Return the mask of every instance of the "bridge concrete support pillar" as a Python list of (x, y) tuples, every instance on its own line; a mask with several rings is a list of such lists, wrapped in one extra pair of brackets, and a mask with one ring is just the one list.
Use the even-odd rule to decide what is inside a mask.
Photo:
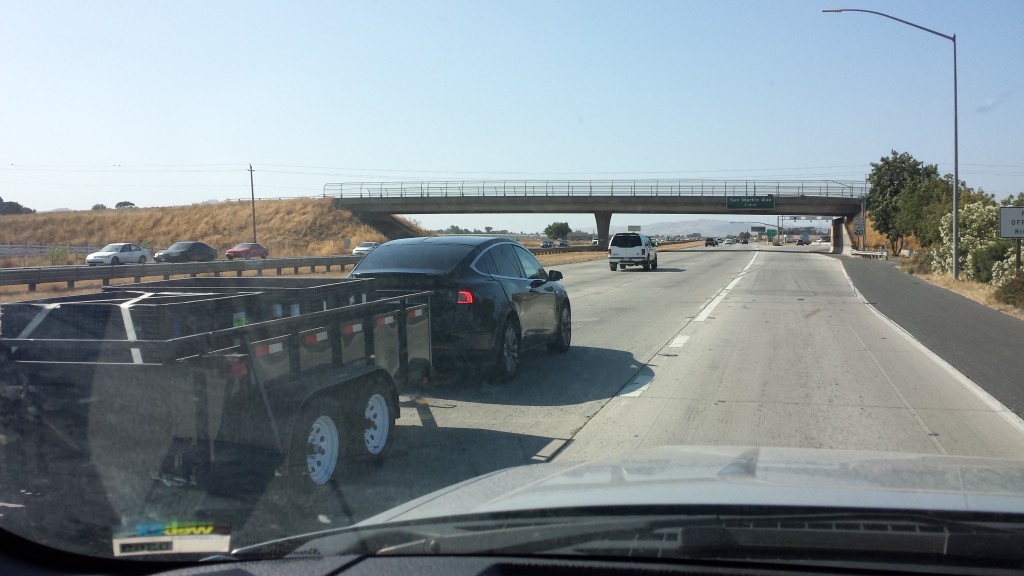
[(612, 212), (608, 211), (595, 212), (597, 233), (597, 237), (601, 242), (600, 246), (602, 249), (607, 246), (609, 239), (610, 221), (612, 216)]
[(845, 218), (834, 218), (832, 222), (830, 238), (831, 238), (831, 247), (829, 251), (830, 254), (843, 254), (844, 249), (845, 225), (844, 227)]

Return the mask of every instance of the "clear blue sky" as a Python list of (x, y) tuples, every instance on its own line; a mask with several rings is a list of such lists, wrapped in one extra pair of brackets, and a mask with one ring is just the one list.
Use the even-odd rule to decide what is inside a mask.
[[(1001, 197), (1024, 190), (1024, 2), (877, 1), (581, 1), (235, 2), (67, 2), (3, 0), (0, 10), (0, 196), (39, 210), (77, 209), (129, 200), (140, 206), (163, 206), (249, 196), (248, 163), (254, 164), (257, 197), (318, 195), (325, 183), (364, 180), (486, 178), (753, 178), (864, 179), (871, 163), (895, 148), (952, 172), (952, 42), (871, 14), (821, 14), (823, 7), (875, 9), (958, 37), (961, 179)], [(586, 230), (594, 226), (591, 215), (441, 216), (416, 216), (430, 228), (458, 225), (536, 230), (557, 219)], [(680, 216), (615, 217), (612, 226), (676, 219)]]

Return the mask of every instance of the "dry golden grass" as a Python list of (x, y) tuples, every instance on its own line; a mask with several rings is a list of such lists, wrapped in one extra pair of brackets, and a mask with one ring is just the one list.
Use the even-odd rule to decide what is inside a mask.
[[(252, 208), (249, 202), (222, 202), (224, 203), (156, 208), (96, 210), (4, 216), (0, 234), (0, 243), (24, 244), (29, 243), (84, 246), (88, 245), (101, 246), (110, 242), (129, 241), (146, 245), (155, 251), (181, 240), (199, 240), (221, 250), (252, 239)], [(335, 208), (330, 199), (313, 198), (284, 200), (263, 200), (256, 203), (257, 240), (270, 247), (274, 256), (311, 256), (346, 254), (358, 243), (364, 241), (387, 241), (383, 235), (353, 217), (349, 211)], [(17, 258), (0, 262), (0, 266), (40, 265), (47, 262)], [(350, 246), (347, 250), (343, 244), (347, 237)]]

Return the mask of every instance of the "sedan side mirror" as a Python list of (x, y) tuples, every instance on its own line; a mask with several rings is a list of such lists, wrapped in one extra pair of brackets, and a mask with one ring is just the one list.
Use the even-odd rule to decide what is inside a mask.
[(562, 273), (556, 270), (549, 270), (548, 273), (548, 281), (562, 281), (563, 277)]

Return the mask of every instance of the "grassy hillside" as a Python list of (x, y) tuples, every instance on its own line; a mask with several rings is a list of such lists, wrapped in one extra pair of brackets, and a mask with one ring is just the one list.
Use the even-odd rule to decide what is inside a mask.
[[(82, 246), (86, 245), (101, 246), (107, 243), (128, 241), (143, 244), (155, 251), (181, 240), (200, 240), (223, 251), (239, 242), (252, 241), (252, 208), (250, 202), (225, 202), (223, 203), (158, 208), (114, 209), (0, 216), (0, 244), (18, 244), (31, 243)], [(289, 200), (264, 200), (256, 202), (256, 224), (258, 241), (270, 247), (273, 256), (328, 255), (347, 254), (355, 244), (364, 241), (383, 241), (388, 240), (375, 230), (357, 220), (346, 210), (334, 209), (329, 199), (293, 199)], [(343, 247), (346, 237), (349, 241), (349, 249)]]

